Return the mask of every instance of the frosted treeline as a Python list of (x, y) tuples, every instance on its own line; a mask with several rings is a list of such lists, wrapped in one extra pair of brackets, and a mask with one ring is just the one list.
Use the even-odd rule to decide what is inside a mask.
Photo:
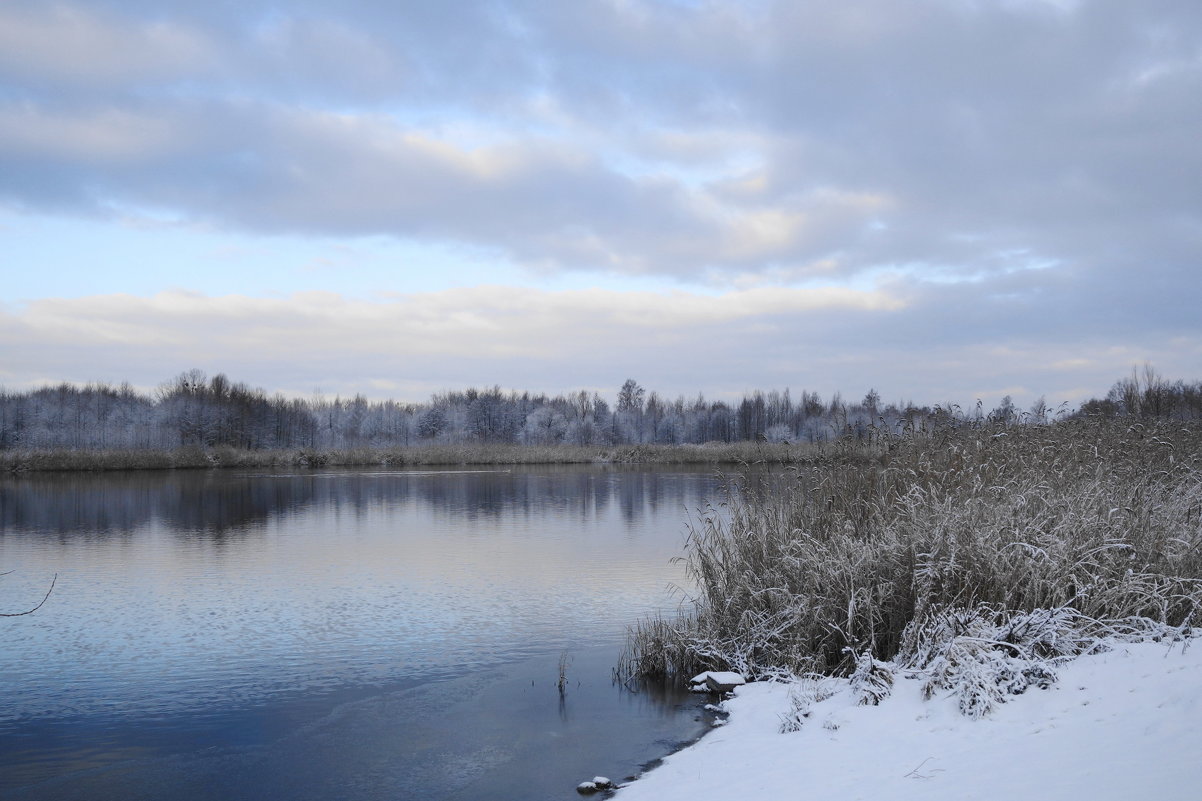
[[(438, 393), (424, 403), (369, 401), (362, 396), (300, 399), (274, 395), (227, 378), (192, 369), (167, 382), (149, 395), (128, 386), (62, 384), (24, 392), (0, 392), (0, 450), (23, 448), (56, 449), (149, 449), (226, 446), (250, 449), (388, 447), (471, 442), (546, 445), (675, 444), (742, 441), (819, 442), (846, 434), (859, 435), (873, 427), (898, 431), (947, 418), (1046, 421), (1058, 413), (1041, 400), (1024, 412), (1007, 398), (995, 409), (917, 406), (912, 403), (883, 403), (876, 390), (857, 401), (845, 402), (838, 393), (824, 400), (817, 392), (754, 391), (735, 402), (711, 401), (702, 396), (669, 399), (628, 379), (611, 399), (586, 391), (554, 396), (489, 388)], [(1153, 377), (1152, 387), (1136, 376), (1118, 383), (1105, 400), (1091, 401), (1092, 411), (1111, 414), (1155, 412), (1202, 418), (1202, 384), (1169, 384)]]
[(883, 418), (900, 425), (930, 415), (933, 410), (882, 404), (873, 392), (861, 403), (845, 404), (838, 396), (824, 401), (817, 393), (753, 392), (736, 404), (702, 398), (669, 400), (629, 379), (611, 400), (594, 391), (552, 396), (490, 388), (438, 393), (424, 403), (367, 400), (363, 396), (301, 399), (272, 396), (219, 374), (210, 378), (195, 369), (161, 385), (153, 394), (140, 393), (128, 386), (62, 384), (22, 393), (0, 392), (0, 448), (164, 448), (223, 445), (251, 449), (311, 447), (318, 448), (385, 447), (472, 442), (546, 445), (560, 443), (583, 445), (726, 442), (758, 439), (822, 441), (849, 427), (866, 426)]

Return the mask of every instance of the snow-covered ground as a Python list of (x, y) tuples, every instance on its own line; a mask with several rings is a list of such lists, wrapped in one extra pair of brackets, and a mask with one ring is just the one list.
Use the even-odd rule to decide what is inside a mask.
[(746, 799), (800, 799), (961, 801), (983, 799), (1004, 801), (1174, 799), (1202, 799), (1202, 642), (1196, 642), (1184, 651), (1181, 644), (1119, 644), (1107, 653), (1081, 658), (1059, 669), (1060, 679), (1047, 690), (1033, 689), (1014, 697), (981, 720), (968, 719), (957, 710), (955, 699), (944, 696), (920, 700), (920, 680), (898, 676), (891, 696), (877, 706), (855, 706), (844, 680), (835, 695), (813, 705), (799, 732), (780, 733), (782, 716), (791, 706), (786, 685), (757, 682), (740, 688), (724, 707), (731, 712), (729, 722), (617, 793), (616, 801), (742, 801)]

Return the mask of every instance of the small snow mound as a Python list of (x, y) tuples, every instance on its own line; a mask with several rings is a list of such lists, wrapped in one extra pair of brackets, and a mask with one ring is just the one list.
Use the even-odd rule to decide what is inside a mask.
[(595, 776), (592, 780), (588, 781), (582, 782), (576, 787), (577, 792), (583, 795), (590, 795), (602, 791), (616, 789), (617, 785), (608, 778), (603, 776)]
[(740, 673), (725, 671), (707, 671), (693, 677), (690, 681), (690, 689), (695, 692), (730, 692), (736, 687), (746, 684), (746, 679)]

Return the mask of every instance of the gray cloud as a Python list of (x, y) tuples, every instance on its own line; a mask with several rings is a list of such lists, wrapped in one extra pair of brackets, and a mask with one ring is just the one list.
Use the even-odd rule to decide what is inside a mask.
[[(369, 234), (472, 246), (539, 271), (582, 270), (624, 275), (655, 275), (720, 287), (875, 285), (906, 302), (905, 310), (759, 313), (771, 337), (729, 327), (707, 353), (748, 347), (776, 355), (747, 376), (786, 377), (801, 362), (850, 381), (870, 365), (894, 375), (904, 363), (916, 398), (954, 384), (909, 354), (921, 350), (983, 392), (1018, 387), (1045, 365), (1077, 365), (1063, 391), (1109, 379), (1129, 361), (1154, 357), (1161, 369), (1197, 373), (1202, 237), (1202, 145), (1202, 6), (1192, 0), (1044, 2), (1040, 0), (796, 2), (397, 2), (206, 3), (123, 0), (52, 4), (14, 0), (0, 6), (0, 202), (37, 213), (105, 215), (143, 207), (237, 231), (346, 236)], [(682, 390), (713, 387), (700, 363), (678, 373)], [(804, 356), (789, 356), (788, 343), (805, 342)]]
[[(36, 207), (71, 197), (168, 206), (235, 226), (327, 233), (365, 232), (471, 241), (542, 266), (672, 274), (754, 272), (836, 258), (843, 272), (889, 263), (928, 262), (973, 271), (988, 270), (996, 251), (1028, 251), (1033, 259), (1074, 260), (1169, 214), (1199, 222), (1199, 202), (1192, 179), (1202, 165), (1194, 134), (1200, 127), (1202, 13), (1191, 3), (1013, 3), (891, 2), (668, 5), (591, 0), (578, 4), (306, 4), (204, 8), (113, 2), (81, 6), (14, 3), (0, 13), (0, 39), (11, 44), (0, 62), (10, 101), (4, 109), (11, 135), (49, 142), (79, 138), (82, 125), (102, 131), (123, 115), (152, 131), (167, 121), (185, 143), (172, 154), (152, 150), (121, 170), (102, 152), (87, 160), (74, 148), (8, 166), (2, 190), (12, 201)], [(758, 192), (720, 191), (746, 176), (729, 168), (716, 184), (696, 186), (684, 175), (697, 164), (661, 148), (659, 171), (628, 166), (651, 133), (696, 137), (708, 131), (741, 133), (738, 156), (757, 163)], [(408, 141), (418, 136), (456, 148), (456, 127), (478, 128), (521, 166), (502, 176), (462, 170)], [(845, 199), (870, 197), (888, 201), (860, 206)]]
[(179, 103), (123, 110), (95, 109), (65, 112), (23, 107), (0, 111), (0, 191), (29, 206), (71, 207), (100, 214), (113, 203), (176, 210), (221, 224), (259, 231), (356, 235), (382, 233), (493, 246), (528, 264), (613, 270), (618, 272), (686, 274), (702, 266), (755, 268), (761, 260), (781, 258), (799, 238), (824, 232), (868, 199), (826, 196), (787, 208), (740, 206), (658, 175), (626, 175), (607, 166), (601, 158), (559, 142), (535, 137), (472, 148), (399, 127), (383, 116), (249, 106)]

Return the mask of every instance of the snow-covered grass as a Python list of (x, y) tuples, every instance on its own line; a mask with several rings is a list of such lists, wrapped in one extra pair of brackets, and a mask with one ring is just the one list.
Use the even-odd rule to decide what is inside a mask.
[(1102, 799), (1202, 797), (1202, 648), (1190, 649), (1202, 600), (1202, 432), (1175, 424), (1154, 427), (1117, 421), (1075, 420), (1048, 426), (950, 428), (930, 436), (886, 437), (798, 468), (797, 480), (780, 492), (734, 494), (727, 517), (710, 515), (692, 532), (685, 559), (698, 590), (680, 617), (647, 619), (634, 628), (621, 669), (649, 676), (732, 670), (763, 680), (737, 689), (729, 723), (618, 794), (620, 801), (741, 798)]
[[(727, 516), (709, 515), (691, 533), (685, 559), (698, 590), (679, 619), (646, 619), (635, 628), (622, 668), (633, 674), (689, 676), (707, 670), (735, 670), (752, 677), (816, 674), (850, 675), (864, 655), (889, 661), (901, 654), (915, 664), (942, 657), (949, 672), (964, 671), (970, 661), (1039, 658), (1089, 652), (1089, 643), (1118, 626), (1192, 623), (1202, 599), (1202, 431), (1174, 423), (1153, 427), (1119, 421), (1071, 420), (1048, 426), (948, 428), (929, 436), (887, 437), (796, 467), (797, 480), (771, 493), (741, 492), (733, 496)], [(970, 647), (966, 637), (1003, 639), (1000, 646)], [(958, 637), (956, 649), (931, 656)]]
[[(1182, 642), (1111, 643), (1110, 650), (1074, 660), (1061, 668), (1058, 682), (1011, 697), (980, 721), (962, 715), (955, 692), (940, 691), (923, 701), (929, 674), (894, 673), (892, 691), (875, 706), (860, 704), (862, 695), (847, 678), (812, 679), (799, 683), (758, 682), (741, 687), (724, 706), (731, 712), (728, 723), (618, 792), (616, 801), (729, 801), (733, 799), (890, 799), (894, 801), (964, 801), (968, 799), (1049, 801), (1202, 798), (1202, 649)], [(796, 717), (797, 726), (781, 726), (799, 705), (806, 711)]]

